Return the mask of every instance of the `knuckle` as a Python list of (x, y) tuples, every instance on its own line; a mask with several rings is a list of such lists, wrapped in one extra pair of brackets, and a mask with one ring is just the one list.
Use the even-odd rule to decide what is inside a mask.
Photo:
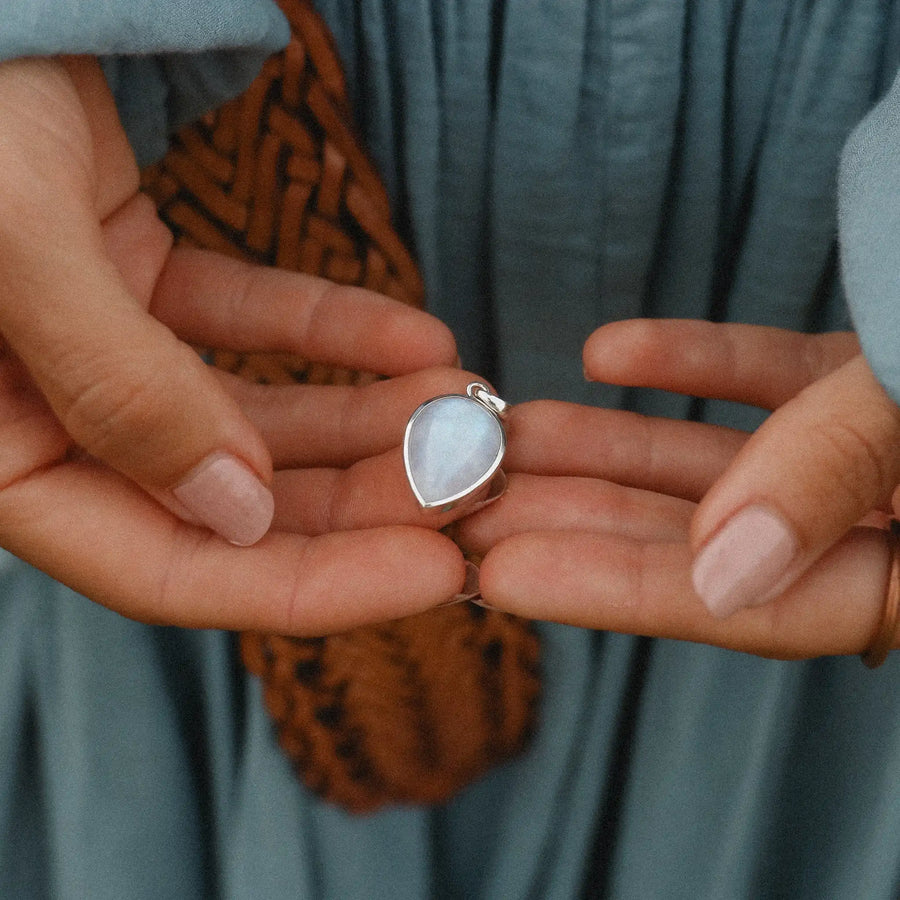
[(100, 458), (109, 460), (124, 454), (131, 456), (154, 434), (163, 434), (168, 424), (173, 397), (178, 388), (178, 373), (185, 373), (185, 355), (193, 352), (183, 345), (179, 345), (164, 359), (151, 358), (138, 353), (127, 355), (120, 353), (69, 360), (63, 370), (70, 373), (67, 383), (74, 386), (62, 402), (59, 417), (66, 432), (78, 443)]
[(629, 367), (642, 371), (661, 364), (670, 367), (674, 365), (673, 352), (678, 349), (671, 339), (666, 323), (651, 319), (641, 319), (628, 322), (627, 339)]
[(880, 449), (879, 443), (865, 431), (849, 421), (838, 420), (816, 425), (811, 436), (813, 446), (817, 444), (827, 451), (827, 467), (836, 491), (840, 491), (859, 508), (868, 508), (877, 502), (890, 486), (891, 482), (888, 463)]
[(352, 504), (353, 492), (347, 482), (347, 475), (352, 472), (352, 468), (337, 477), (329, 494), (325, 506), (323, 520), (325, 524), (325, 531), (342, 531), (348, 529), (348, 521), (351, 515), (350, 509)]
[(633, 521), (641, 514), (638, 496), (628, 489), (613, 482), (601, 482), (597, 485), (599, 489), (596, 496), (591, 498), (589, 511), (595, 513), (602, 513), (607, 521), (626, 523)]
[(102, 456), (103, 449), (120, 442), (124, 432), (131, 432), (127, 439), (133, 440), (135, 430), (146, 431), (160, 416), (159, 392), (153, 376), (148, 377), (123, 376), (121, 370), (101, 376), (84, 387), (74, 396), (62, 418), (64, 428), (81, 444)]
[(201, 557), (214, 537), (204, 529), (185, 529), (173, 519), (169, 525), (169, 530), (165, 540), (161, 564), (152, 596), (152, 601), (139, 611), (137, 618), (149, 624), (160, 624), (195, 627), (199, 624), (208, 626), (209, 622), (198, 622), (190, 617), (195, 606), (186, 602), (185, 585), (190, 579), (190, 574), (196, 572), (202, 563)]
[(307, 283), (302, 302), (298, 303), (293, 313), (294, 318), (292, 328), (297, 351), (307, 347), (315, 353), (332, 323), (331, 310), (340, 297), (342, 287), (336, 283), (321, 279), (315, 279)]
[(358, 429), (360, 420), (369, 409), (369, 405), (361, 401), (362, 399), (357, 392), (347, 392), (342, 396), (342, 401), (338, 407), (335, 426), (337, 438), (337, 446), (342, 448), (350, 446), (354, 443), (353, 439)]
[(315, 624), (312, 620), (311, 610), (327, 609), (327, 602), (319, 605), (319, 601), (329, 599), (320, 582), (321, 576), (321, 566), (318, 549), (321, 545), (314, 539), (306, 537), (300, 547), (296, 549), (297, 559), (290, 577), (283, 579), (281, 592), (276, 594), (271, 607), (274, 627), (277, 633), (301, 637), (309, 635), (314, 631)]
[(265, 281), (267, 274), (266, 270), (253, 266), (235, 267), (234, 274), (235, 282), (233, 291), (227, 294), (225, 300), (226, 304), (224, 310), (229, 319), (227, 326), (232, 329), (240, 325), (250, 314), (258, 304), (259, 296), (266, 296), (267, 288)]

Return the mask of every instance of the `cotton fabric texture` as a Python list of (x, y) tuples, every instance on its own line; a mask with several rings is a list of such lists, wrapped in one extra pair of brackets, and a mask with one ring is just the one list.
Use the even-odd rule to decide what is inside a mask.
[[(230, 635), (138, 626), (92, 604), (15, 561), (7, 560), (0, 591), (0, 897), (531, 898), (893, 898), (900, 888), (900, 661), (870, 673), (854, 658), (784, 664), (684, 643), (544, 626), (545, 694), (540, 731), (527, 755), (475, 785), (442, 809), (395, 809), (357, 820), (319, 802), (297, 783), (277, 749), (255, 685), (237, 666)], [(887, 92), (897, 70), (900, 39), (896, 6), (875, 0), (629, 0), (513, 0), (423, 4), (409, 0), (319, 0), (344, 59), (362, 133), (394, 196), (399, 219), (423, 266), (431, 308), (454, 327), (466, 366), (484, 373), (508, 401), (551, 396), (750, 427), (759, 415), (743, 408), (584, 384), (580, 343), (600, 323), (638, 315), (703, 317), (804, 329), (846, 328), (848, 298), (870, 361), (893, 397), (899, 398), (897, 300), (898, 98)], [(200, 73), (213, 64), (206, 32), (168, 14), (177, 4), (72, 4), (56, 45), (34, 48), (2, 22), (4, 54), (77, 48), (114, 53), (196, 50), (189, 67)], [(246, 22), (278, 22), (274, 6), (258, 2), (214, 4), (217, 18), (258, 61), (260, 34)], [(79, 15), (89, 8), (103, 19), (105, 44), (87, 43)], [(122, 96), (148, 100), (133, 69), (117, 85)], [(9, 3), (20, 21), (49, 3)], [(128, 33), (163, 35), (138, 47), (120, 41)], [(160, 137), (132, 132), (147, 157)], [(144, 58), (168, 77), (172, 55)], [(839, 208), (844, 285), (837, 265)]]
[(169, 0), (11, 0), (4, 2), (0, 24), (0, 60), (18, 56), (81, 53), (105, 55), (104, 68), (116, 95), (121, 117), (134, 145), (139, 163), (146, 164), (165, 153), (167, 133), (192, 120), (224, 98), (241, 92), (250, 82), (267, 56), (284, 46), (289, 37), (288, 25), (276, 6), (267, 0), (192, 0), (188, 3), (174, 3)]

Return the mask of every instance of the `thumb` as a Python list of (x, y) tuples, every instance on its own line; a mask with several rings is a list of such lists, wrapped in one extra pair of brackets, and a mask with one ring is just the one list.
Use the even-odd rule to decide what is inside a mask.
[(129, 292), (113, 262), (106, 256), (99, 230), (86, 211), (63, 200), (66, 229), (49, 224), (44, 242), (3, 240), (5, 254), (0, 299), (0, 331), (27, 368), (71, 439), (87, 452), (134, 480), (185, 520), (205, 525), (235, 544), (252, 544), (266, 532), (272, 520), (271, 461), (262, 439), (196, 353), (148, 313)]
[(695, 589), (713, 614), (724, 618), (740, 609), (764, 603), (786, 590), (844, 533), (874, 509), (887, 503), (900, 478), (900, 410), (879, 384), (862, 356), (858, 356), (811, 384), (773, 413), (749, 440), (700, 504), (692, 521), (691, 542), (696, 553), (692, 575)]

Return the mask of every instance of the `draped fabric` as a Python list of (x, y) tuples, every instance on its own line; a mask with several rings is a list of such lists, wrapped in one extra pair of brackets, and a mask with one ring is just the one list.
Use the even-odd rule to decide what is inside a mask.
[[(847, 326), (844, 305), (835, 275), (835, 197), (839, 154), (848, 134), (890, 82), (897, 65), (896, 8), (883, 2), (674, 0), (670, 2), (468, 2), (430, 5), (376, 0), (322, 0), (319, 4), (338, 36), (368, 144), (397, 195), (428, 279), (432, 308), (455, 327), (466, 364), (489, 372), (514, 399), (548, 395), (593, 402), (622, 400), (583, 383), (578, 362), (581, 340), (599, 323), (639, 315), (682, 315), (816, 329)], [(627, 398), (639, 410), (683, 413), (687, 405), (672, 398)]]
[(164, 155), (167, 132), (193, 119), (226, 97), (239, 93), (252, 81), (266, 57), (286, 44), (290, 32), (283, 16), (271, 0), (194, 0), (190, 3), (174, 3), (164, 0), (28, 0), (5, 0), (0, 17), (0, 60), (21, 56), (67, 53), (102, 54), (106, 56), (104, 68), (117, 97), (120, 115), (131, 139), (141, 165)]
[[(318, 802), (296, 783), (276, 748), (255, 684), (238, 670), (229, 635), (141, 626), (100, 609), (12, 559), (4, 559), (0, 587), (0, 897), (457, 898), (560, 900), (581, 896), (624, 898), (893, 898), (900, 889), (900, 660), (871, 673), (854, 658), (780, 663), (689, 644), (546, 626), (542, 724), (530, 752), (439, 809), (395, 809), (357, 820)], [(319, 0), (345, 60), (361, 131), (394, 196), (400, 222), (423, 265), (431, 309), (454, 327), (466, 367), (486, 373), (510, 400), (550, 396), (750, 426), (760, 417), (745, 408), (584, 384), (579, 357), (582, 340), (600, 323), (636, 315), (707, 317), (808, 329), (846, 328), (849, 319), (836, 261), (839, 156), (850, 132), (891, 85), (900, 49), (897, 6), (880, 0), (482, 0)], [(898, 259), (878, 217), (859, 204), (880, 191), (898, 192), (889, 138), (897, 107), (889, 101), (856, 135), (844, 172), (849, 295), (887, 385), (896, 369), (897, 332), (883, 326)]]

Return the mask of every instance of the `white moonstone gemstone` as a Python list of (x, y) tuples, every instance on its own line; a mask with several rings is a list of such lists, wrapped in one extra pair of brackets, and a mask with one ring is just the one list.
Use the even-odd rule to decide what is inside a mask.
[(404, 454), (409, 480), (422, 506), (444, 505), (458, 499), (489, 478), (499, 466), (506, 445), (501, 422), (480, 402), (464, 396), (443, 396), (423, 404), (412, 417), (407, 428), (404, 444)]

